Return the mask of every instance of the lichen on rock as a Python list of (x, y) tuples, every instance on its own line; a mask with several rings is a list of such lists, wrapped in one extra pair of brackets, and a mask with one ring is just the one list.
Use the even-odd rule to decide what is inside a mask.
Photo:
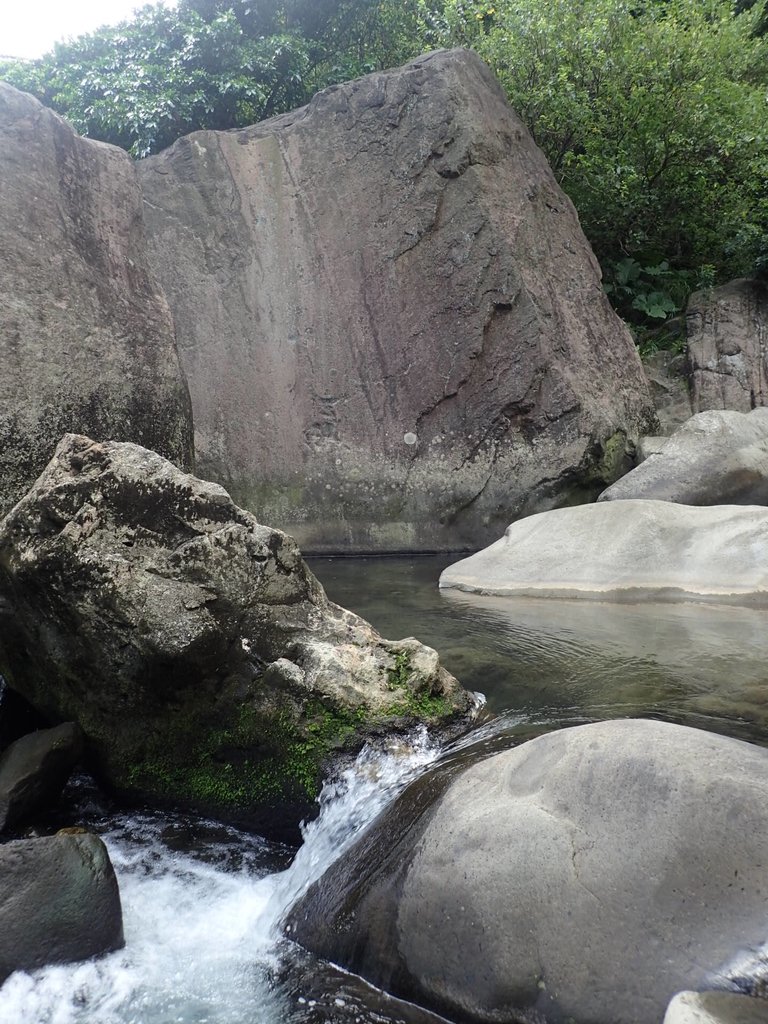
[[(325, 771), (338, 756), (358, 749), (369, 736), (422, 721), (449, 734), (471, 718), (477, 703), (442, 667), (435, 652), (412, 639), (388, 642), (357, 616), (331, 603), (290, 537), (263, 525), (233, 503), (224, 489), (180, 471), (157, 454), (130, 443), (97, 443), (80, 435), (66, 435), (39, 481), (0, 524), (0, 594), (3, 600), (0, 670), (9, 684), (51, 721), (74, 720), (81, 726), (94, 770), (111, 789), (138, 799), (184, 805), (273, 833), (290, 831), (311, 809)], [(391, 672), (397, 672), (398, 690), (391, 688)]]

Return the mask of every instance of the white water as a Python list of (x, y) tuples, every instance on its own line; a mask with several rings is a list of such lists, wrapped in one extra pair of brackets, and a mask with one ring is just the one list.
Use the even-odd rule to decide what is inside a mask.
[(287, 996), (270, 980), (286, 948), (279, 924), (292, 905), (397, 794), (438, 755), (423, 731), (407, 743), (382, 751), (365, 748), (354, 765), (322, 793), (320, 816), (305, 828), (305, 841), (287, 871), (273, 872), (275, 848), (230, 829), (218, 831), (217, 839), (192, 852), (178, 852), (169, 845), (169, 818), (158, 815), (126, 816), (110, 819), (102, 836), (108, 847), (120, 884), (126, 941), (125, 949), (96, 961), (12, 975), (0, 989), (0, 1024), (287, 1024), (293, 1011)]

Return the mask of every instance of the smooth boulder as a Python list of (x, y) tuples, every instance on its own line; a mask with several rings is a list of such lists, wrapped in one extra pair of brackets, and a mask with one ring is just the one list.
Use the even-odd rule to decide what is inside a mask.
[(190, 395), (177, 354), (174, 326), (168, 304), (148, 263), (140, 194), (134, 162), (122, 149), (82, 138), (66, 121), (29, 96), (0, 81), (0, 367), (0, 517), (19, 500), (46, 465), (63, 433), (72, 430), (98, 437), (135, 441), (158, 451), (185, 469), (193, 465)]
[(762, 280), (738, 279), (720, 287), (697, 292), (690, 297), (686, 314), (687, 348), (690, 367), (691, 401), (694, 413), (711, 409), (730, 409), (743, 412), (768, 404), (768, 356), (766, 352), (765, 337), (768, 330), (768, 283)]
[(696, 600), (764, 606), (768, 603), (768, 508), (756, 506), (719, 506), (697, 507), (656, 500), (632, 499), (551, 510), (511, 524), (499, 542), (444, 569), (438, 586), (487, 594), (610, 600)]
[(199, 473), (224, 485), (239, 505), (294, 536), (305, 552), (455, 550), (490, 541), (514, 518), (568, 499), (591, 497), (628, 467), (627, 456), (655, 415), (633, 340), (603, 294), (599, 266), (584, 237), (575, 210), (487, 65), (469, 49), (423, 55), (405, 66), (323, 90), (306, 107), (235, 132), (199, 131), (137, 164), (143, 192), (151, 262), (171, 305), (192, 399)]
[(702, 412), (692, 417), (669, 438), (658, 451), (651, 454), (637, 467), (602, 492), (598, 501), (640, 498), (670, 501), (688, 505), (714, 505), (723, 504), (768, 505), (768, 408), (761, 407), (746, 413), (716, 410)]
[(729, 738), (657, 721), (623, 720), (587, 725), (544, 735), (505, 752), (480, 758), (468, 768), (451, 761), (434, 777), (417, 781), (309, 891), (289, 915), (288, 933), (306, 947), (395, 994), (462, 1021), (508, 1024), (528, 1019), (575, 1020), (583, 1024), (660, 1024), (669, 1000), (682, 989), (739, 986), (751, 969), (759, 973), (765, 949), (768, 893), (765, 883), (765, 851), (768, 846), (768, 750)]
[(89, 833), (19, 840), (0, 844), (0, 985), (15, 970), (30, 970), (47, 965), (83, 960), (121, 948), (124, 944), (121, 906), (116, 878), (105, 846), (99, 838)]
[(365, 621), (330, 602), (292, 540), (237, 507), (221, 487), (181, 472), (159, 455), (135, 445), (67, 435), (34, 487), (0, 524), (0, 671), (8, 683), (51, 721), (75, 720), (83, 730), (89, 762), (103, 783), (128, 797), (186, 806), (274, 834), (287, 827), (295, 838), (299, 819), (312, 812), (325, 768), (341, 753), (358, 749), (369, 736), (423, 722), (447, 734), (469, 723), (478, 702), (441, 667), (437, 654), (414, 639), (387, 642)]
[(82, 755), (82, 735), (77, 725), (71, 722), (49, 729), (40, 730), (17, 739), (0, 755), (0, 833), (53, 804), (57, 800), (73, 769)]
[(768, 1001), (764, 998), (755, 998), (738, 993), (717, 991), (693, 992), (679, 992), (670, 1003), (664, 1018), (663, 1024), (768, 1024)]

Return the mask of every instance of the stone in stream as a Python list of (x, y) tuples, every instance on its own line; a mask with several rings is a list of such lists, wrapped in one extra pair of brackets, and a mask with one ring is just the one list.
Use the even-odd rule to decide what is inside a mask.
[(74, 720), (82, 727), (90, 764), (103, 784), (128, 797), (189, 807), (271, 834), (297, 836), (298, 820), (312, 812), (324, 770), (343, 753), (358, 750), (369, 736), (425, 722), (445, 736), (465, 727), (475, 714), (478, 700), (442, 668), (436, 653), (412, 638), (390, 643), (359, 617), (331, 603), (304, 562), (294, 541), (238, 508), (222, 488), (181, 472), (160, 456), (138, 446), (67, 435), (37, 483), (0, 524), (0, 669), (7, 682), (51, 721)]
[(768, 1024), (768, 1001), (764, 998), (755, 998), (739, 993), (718, 991), (696, 992), (680, 992), (671, 1000), (662, 1024)]
[(123, 944), (122, 913), (117, 883), (105, 845), (93, 834), (55, 836), (6, 842), (0, 845), (0, 985), (15, 970), (30, 970), (47, 965), (82, 960), (121, 948)]
[(564, 502), (590, 498), (623, 471), (638, 436), (652, 429), (653, 407), (635, 345), (602, 291), (599, 267), (580, 228), (576, 212), (488, 67), (470, 50), (424, 55), (403, 67), (325, 89), (304, 108), (235, 132), (200, 131), (136, 165), (144, 195), (150, 259), (173, 310), (181, 358), (191, 389), (199, 473), (226, 486), (239, 504), (295, 536), (305, 551), (455, 550), (487, 543), (514, 518)]
[(627, 499), (553, 510), (511, 524), (501, 539), (479, 552), (447, 567), (440, 576), (439, 586), (486, 594), (610, 600), (696, 600), (760, 606), (768, 605), (768, 508), (757, 506), (719, 506), (697, 507), (644, 499)]
[(670, 437), (657, 452), (651, 454), (636, 468), (614, 483), (599, 496), (598, 501), (637, 498), (657, 499), (691, 505), (725, 505), (729, 504), (768, 505), (768, 408), (761, 407), (745, 413), (728, 410), (711, 410), (694, 415)]
[(62, 434), (71, 430), (147, 444), (185, 468), (192, 465), (192, 427), (189, 395), (176, 352), (174, 328), (167, 302), (147, 263), (140, 194), (133, 162), (122, 149), (81, 138), (68, 123), (28, 95), (0, 82), (0, 367), (0, 517), (26, 492), (49, 460)]
[(55, 803), (62, 791), (72, 770), (81, 757), (83, 745), (81, 732), (74, 723), (69, 722), (50, 729), (40, 730), (22, 737), (9, 746), (0, 757), (0, 833)]
[(768, 333), (768, 282), (760, 280), (738, 279), (720, 287), (694, 293), (689, 300), (686, 316), (688, 354), (691, 370), (691, 398), (694, 412), (712, 409), (730, 409), (743, 412), (768, 404), (768, 356), (766, 348), (766, 337)]
[(768, 843), (768, 749), (666, 722), (623, 720), (581, 726), (541, 736), (513, 749), (466, 764), (457, 759), (414, 783), (314, 885), (291, 912), (287, 924), (291, 937), (309, 949), (396, 995), (463, 1022), (510, 1024), (525, 1020), (573, 1020), (595, 1024), (660, 1024), (669, 1000), (682, 989), (747, 986), (749, 970), (763, 971), (768, 913), (765, 860)]

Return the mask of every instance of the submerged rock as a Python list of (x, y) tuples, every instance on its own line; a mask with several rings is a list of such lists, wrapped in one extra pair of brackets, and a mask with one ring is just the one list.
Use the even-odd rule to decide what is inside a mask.
[(467, 724), (477, 703), (441, 666), (436, 652), (412, 639), (393, 642), (382, 639), (366, 621), (330, 603), (290, 537), (261, 524), (234, 504), (222, 488), (183, 473), (155, 453), (134, 445), (68, 435), (31, 491), (0, 524), (0, 593), (6, 602), (0, 630), (0, 670), (11, 685), (52, 721), (75, 719), (85, 734), (90, 761), (102, 782), (125, 795), (183, 805), (275, 834), (311, 812), (324, 768), (337, 753), (357, 749), (373, 733), (423, 722), (448, 732)]
[(688, 353), (691, 369), (691, 398), (694, 412), (712, 409), (730, 409), (743, 412), (768, 404), (768, 357), (765, 340), (768, 329), (768, 284), (762, 280), (738, 279), (720, 287), (694, 293), (689, 300), (686, 316), (688, 340)]
[(58, 799), (74, 767), (82, 755), (82, 734), (74, 723), (68, 722), (54, 728), (41, 730), (22, 737), (9, 746), (0, 757), (0, 833), (52, 804)]
[(0, 517), (27, 491), (49, 460), (62, 435), (69, 431), (138, 442), (158, 451), (186, 469), (192, 464), (192, 425), (189, 395), (177, 355), (174, 328), (168, 304), (148, 265), (142, 217), (142, 204), (134, 164), (122, 149), (81, 138), (68, 123), (29, 96), (0, 81), (0, 236), (2, 240), (0, 299)]
[(609, 599), (614, 600), (705, 600), (724, 603), (768, 605), (768, 508), (755, 506), (723, 506), (695, 507), (664, 501), (631, 499), (553, 510), (513, 523), (497, 543), (444, 569), (438, 586), (494, 595)]
[(665, 500), (691, 505), (743, 504), (748, 505), (768, 504), (768, 408), (757, 408), (748, 413), (715, 410), (699, 413), (691, 418), (636, 468), (606, 489), (599, 497), (599, 501), (638, 498)]
[(0, 984), (15, 970), (30, 970), (47, 965), (82, 960), (121, 948), (123, 944), (122, 912), (116, 878), (105, 845), (94, 834), (56, 836), (13, 841), (0, 845)]
[(600, 271), (569, 201), (491, 72), (474, 52), (435, 52), (398, 68), (324, 90), (304, 108), (236, 132), (197, 131), (160, 154), (138, 162), (152, 263), (171, 304), (192, 399), (199, 472), (225, 485), (239, 504), (294, 535), (304, 549), (316, 551), (454, 550), (489, 542), (512, 518), (578, 498), (593, 497), (625, 468), (626, 452), (651, 425), (654, 410), (634, 343), (602, 292)]
[(290, 914), (289, 933), (306, 947), (395, 994), (462, 1021), (513, 1024), (540, 1012), (545, 1019), (611, 1024), (659, 1024), (670, 998), (682, 989), (740, 985), (740, 951), (764, 952), (768, 903), (764, 866), (768, 837), (768, 750), (739, 741), (664, 722), (623, 720), (553, 732), (463, 768), (454, 762), (431, 778), (418, 780), (314, 886)]

